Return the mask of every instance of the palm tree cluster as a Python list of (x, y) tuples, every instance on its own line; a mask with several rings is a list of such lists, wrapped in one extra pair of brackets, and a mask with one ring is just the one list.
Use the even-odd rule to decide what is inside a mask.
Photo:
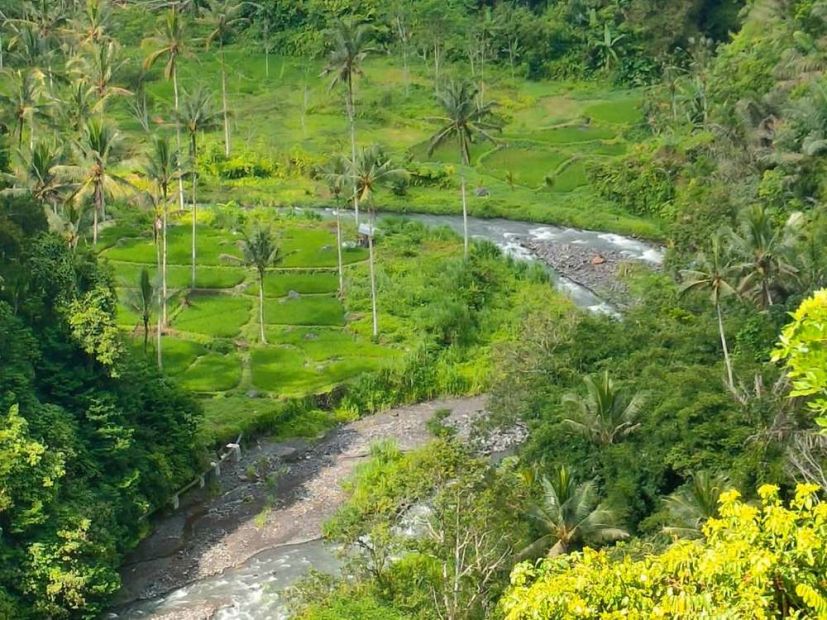
[[(192, 218), (191, 287), (196, 285), (197, 164), (199, 136), (224, 124), (226, 151), (230, 149), (224, 44), (244, 22), (240, 0), (212, 0), (206, 3), (159, 3), (157, 9), (164, 12), (161, 28), (143, 42), (148, 51), (139, 69), (140, 77), (129, 82), (134, 90), (126, 87), (130, 64), (112, 33), (112, 0), (87, 0), (83, 2), (26, 2), (12, 15), (2, 15), (2, 67), (6, 80), (0, 96), (3, 123), (14, 140), (13, 174), (3, 176), (5, 194), (29, 194), (46, 208), (50, 225), (74, 249), (88, 236), (96, 247), (100, 230), (107, 217), (107, 206), (114, 201), (150, 205), (155, 214), (153, 230), (157, 244), (159, 284), (146, 288), (143, 278), (132, 286), (143, 292), (152, 291), (159, 317), (158, 330), (164, 330), (167, 320), (167, 222), (171, 203), (184, 209), (184, 179), (189, 177)], [(191, 46), (184, 11), (210, 28), (204, 46), (218, 45), (221, 61), (222, 107), (216, 110), (211, 92), (200, 85), (188, 92), (178, 89), (178, 65)], [(134, 100), (129, 106), (138, 113), (141, 125), (150, 130), (148, 103), (141, 87), (149, 70), (163, 63), (163, 76), (173, 84), (173, 102), (169, 109), (157, 109), (154, 118), (164, 118), (145, 149), (126, 143), (111, 113), (114, 99)], [(174, 145), (165, 135), (165, 127), (175, 127)], [(144, 331), (149, 330), (149, 320), (142, 312)], [(182, 134), (186, 136), (187, 156), (183, 155)]]
[(712, 238), (708, 251), (699, 253), (692, 268), (682, 270), (681, 292), (701, 291), (707, 294), (715, 310), (727, 375), (727, 385), (732, 390), (735, 386), (733, 367), (726, 336), (722, 310), (724, 299), (732, 298), (751, 303), (761, 310), (766, 311), (800, 288), (806, 289), (814, 283), (802, 281), (806, 278), (806, 252), (802, 252), (802, 235), (804, 219), (801, 213), (793, 213), (783, 222), (776, 221), (766, 207), (756, 205), (742, 212), (737, 227), (723, 230)]

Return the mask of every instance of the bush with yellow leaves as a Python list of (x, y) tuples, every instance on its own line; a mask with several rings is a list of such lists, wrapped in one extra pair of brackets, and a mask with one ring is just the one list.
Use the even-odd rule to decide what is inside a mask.
[(819, 502), (817, 485), (798, 485), (794, 499), (787, 505), (780, 499), (778, 487), (766, 485), (759, 489), (760, 501), (755, 505), (742, 501), (737, 490), (725, 491), (720, 498), (720, 518), (709, 520), (704, 527), (704, 539), (697, 541), (677, 541), (663, 553), (636, 559), (626, 556), (620, 560), (612, 560), (606, 552), (589, 549), (560, 558), (546, 559), (536, 566), (529, 563), (520, 564), (512, 571), (510, 587), (501, 600), (501, 609), (507, 620), (542, 620), (556, 618), (602, 618), (606, 619), (693, 618), (761, 619), (774, 618), (827, 618), (827, 503)]

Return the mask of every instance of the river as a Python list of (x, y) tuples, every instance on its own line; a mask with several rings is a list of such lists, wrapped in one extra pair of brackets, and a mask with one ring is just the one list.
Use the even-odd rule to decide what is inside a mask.
[[(339, 564), (334, 551), (318, 539), (264, 549), (237, 565), (218, 574), (201, 578), (156, 598), (134, 602), (109, 614), (109, 618), (196, 618), (268, 620), (282, 620), (288, 616), (280, 593), (302, 578), (312, 568), (324, 572), (335, 572)], [(468, 234), (474, 238), (491, 240), (507, 254), (519, 259), (532, 260), (530, 253), (519, 243), (518, 239), (534, 239), (552, 243), (582, 244), (597, 252), (616, 251), (629, 258), (657, 265), (664, 259), (660, 248), (637, 240), (614, 234), (499, 219), (484, 219), (468, 217)], [(586, 288), (555, 273), (553, 280), (556, 287), (567, 294), (579, 307), (595, 312), (616, 314), (615, 309)], [(431, 226), (447, 226), (462, 235), (463, 221), (461, 216), (412, 214), (404, 216)], [(405, 438), (416, 435), (409, 429), (403, 429)], [(380, 414), (372, 422), (380, 422), (387, 414)], [(333, 217), (334, 213), (326, 209), (324, 217)], [(396, 414), (391, 411), (391, 422)], [(422, 425), (427, 417), (422, 415)]]
[[(661, 247), (617, 234), (496, 218), (488, 219), (468, 217), (468, 233), (470, 238), (487, 240), (494, 243), (508, 255), (518, 259), (532, 261), (535, 257), (519, 241), (528, 239), (551, 243), (582, 245), (596, 252), (617, 252), (629, 259), (640, 261), (655, 266), (660, 266), (664, 259), (664, 252)], [(616, 309), (587, 288), (549, 269), (555, 287), (572, 299), (578, 307), (594, 312), (617, 316)], [(462, 215), (436, 215), (411, 213), (400, 216), (434, 227), (446, 226), (462, 236), (464, 228)], [(325, 218), (333, 218), (336, 212), (331, 209), (319, 209)], [(376, 228), (381, 229), (381, 214)]]

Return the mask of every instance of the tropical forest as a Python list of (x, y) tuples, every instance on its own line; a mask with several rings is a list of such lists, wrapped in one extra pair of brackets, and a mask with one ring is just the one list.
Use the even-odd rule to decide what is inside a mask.
[(0, 619), (308, 620), (827, 619), (827, 0), (0, 0)]

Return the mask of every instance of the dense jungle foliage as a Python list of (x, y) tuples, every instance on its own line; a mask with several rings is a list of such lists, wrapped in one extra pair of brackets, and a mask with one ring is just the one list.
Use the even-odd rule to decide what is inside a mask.
[(146, 512), (164, 502), (174, 487), (198, 469), (200, 452), (194, 438), (201, 410), (193, 398), (161, 376), (151, 364), (128, 354), (114, 321), (116, 299), (111, 274), (88, 250), (72, 252), (60, 238), (49, 234), (43, 211), (28, 197), (0, 199), (0, 283), (0, 406), (3, 412), (0, 433), (0, 618), (89, 616), (119, 588), (117, 569), (121, 555), (147, 531)]
[[(524, 426), (529, 437), (514, 455), (484, 459), (436, 412), (430, 445), (409, 453), (381, 441), (346, 486), (348, 500), (324, 530), (346, 553), (340, 577), (313, 575), (296, 591), (292, 611), (303, 620), (609, 617), (823, 617), (827, 612), (824, 539), (827, 448), (827, 224), (824, 177), (827, 136), (827, 1), (817, 0), (346, 1), (342, 0), (0, 1), (0, 121), (0, 618), (95, 618), (118, 590), (118, 563), (151, 526), (148, 517), (199, 470), (210, 448), (243, 432), (314, 437), (332, 425), (391, 406), (450, 394), (489, 393), (490, 415), (478, 432)], [(376, 210), (415, 210), (519, 218), (646, 236), (666, 242), (667, 258), (662, 270), (624, 264), (621, 317), (582, 313), (550, 288), (545, 271), (503, 257), (496, 247), (393, 218), (372, 227)], [(355, 222), (277, 211), (320, 204), (352, 208)]]

